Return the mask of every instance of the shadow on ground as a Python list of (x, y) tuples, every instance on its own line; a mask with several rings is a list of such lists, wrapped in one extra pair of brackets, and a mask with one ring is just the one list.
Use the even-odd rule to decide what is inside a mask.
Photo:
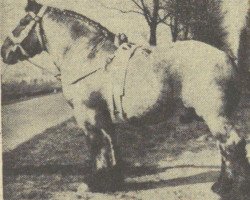
[[(172, 188), (182, 186), (192, 186), (196, 187), (196, 184), (211, 183), (216, 181), (220, 170), (219, 166), (209, 165), (206, 161), (201, 164), (191, 164), (194, 160), (188, 160), (177, 162), (182, 159), (182, 155), (188, 152), (192, 154), (198, 153), (204, 157), (211, 156), (206, 153), (200, 154), (207, 150), (218, 155), (217, 150), (215, 150), (215, 142), (209, 138), (204, 137), (202, 140), (196, 139), (202, 136), (210, 134), (206, 125), (202, 122), (196, 122), (186, 125), (180, 124), (178, 116), (174, 116), (171, 120), (151, 126), (137, 127), (124, 124), (117, 125), (118, 142), (121, 148), (123, 158), (125, 162), (124, 169), (126, 179), (125, 183), (119, 192), (128, 192), (149, 190), (151, 189)], [(79, 185), (85, 181), (85, 175), (89, 173), (89, 155), (84, 134), (77, 127), (74, 119), (71, 119), (59, 125), (53, 127), (38, 135), (9, 152), (4, 153), (3, 157), (4, 193), (4, 199), (50, 199), (53, 193), (58, 192), (67, 191), (76, 192)], [(247, 200), (240, 198), (235, 198), (235, 194), (231, 194), (222, 200)], [(171, 171), (185, 173), (178, 176), (168, 176)], [(158, 165), (163, 161), (169, 165)], [(189, 170), (196, 173), (185, 174)], [(187, 154), (185, 158), (189, 159), (191, 155)], [(199, 157), (197, 162), (203, 158)], [(186, 163), (184, 164), (175, 164), (177, 163)]]

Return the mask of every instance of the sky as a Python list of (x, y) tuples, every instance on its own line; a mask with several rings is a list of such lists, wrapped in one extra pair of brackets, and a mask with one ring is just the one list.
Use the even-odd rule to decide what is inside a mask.
[[(36, 0), (45, 5), (76, 11), (100, 23), (114, 33), (126, 33), (131, 41), (142, 44), (147, 44), (149, 34), (148, 27), (143, 16), (135, 13), (121, 13), (121, 12), (110, 8), (116, 8), (126, 10), (130, 10), (134, 9), (133, 3), (129, 0)], [(230, 33), (228, 39), (233, 49), (237, 49), (238, 44), (239, 30), (243, 23), (244, 16), (247, 9), (247, 0), (223, 0), (223, 7), (224, 11), (227, 11), (226, 19), (224, 24)], [(1, 1), (3, 10), (2, 15), (0, 37), (0, 46), (4, 39), (13, 29), (17, 24), (21, 18), (25, 15), (24, 8), (26, 6), (27, 0), (5, 0)], [(39, 74), (39, 70), (33, 68), (33, 66), (26, 62), (17, 64), (6, 69), (6, 65), (0, 61), (0, 63), (3, 67), (2, 74), (4, 70), (5, 72), (2, 80), (8, 80), (12, 78), (16, 71), (23, 71), (25, 65), (25, 71), (28, 70), (28, 73), (32, 76)], [(158, 29), (158, 41), (166, 43), (171, 43), (171, 37), (169, 28), (164, 25), (160, 25)], [(41, 65), (45, 64), (48, 65), (52, 65), (47, 55), (44, 54), (32, 59), (37, 63)]]

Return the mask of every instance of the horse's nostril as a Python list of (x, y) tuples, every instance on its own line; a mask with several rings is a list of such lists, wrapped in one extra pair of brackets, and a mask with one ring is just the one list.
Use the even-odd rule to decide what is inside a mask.
[(3, 62), (6, 63), (7, 59), (6, 53), (5, 52), (1, 52), (1, 57)]
[(12, 64), (10, 65), (17, 63), (18, 53), (17, 55), (15, 51), (14, 53), (11, 49), (1, 49), (1, 53), (2, 61), (7, 64)]
[(4, 49), (3, 48), (2, 46), (1, 51), (1, 57), (4, 58), (6, 54)]

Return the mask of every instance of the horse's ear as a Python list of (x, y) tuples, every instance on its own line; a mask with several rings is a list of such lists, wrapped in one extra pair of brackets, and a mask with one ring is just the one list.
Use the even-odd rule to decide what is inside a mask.
[(30, 4), (36, 2), (35, 0), (28, 0), (28, 4)]

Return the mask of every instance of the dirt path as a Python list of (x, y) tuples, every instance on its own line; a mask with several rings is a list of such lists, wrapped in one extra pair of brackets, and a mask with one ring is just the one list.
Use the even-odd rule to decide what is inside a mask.
[(160, 200), (218, 200), (221, 198), (213, 193), (210, 188), (213, 183), (217, 179), (220, 167), (220, 159), (216, 150), (205, 150), (197, 153), (187, 152), (174, 159), (170, 157), (160, 162), (158, 169), (155, 170), (155, 173), (126, 179), (127, 189), (129, 191), (123, 191), (112, 194), (100, 194), (86, 193), (80, 190), (79, 188), (77, 192), (60, 192), (53, 194), (52, 199), (61, 200), (72, 199), (86, 199), (97, 200), (101, 199), (114, 200), (134, 199), (153, 200), (151, 199)]
[[(153, 173), (149, 173), (146, 175), (130, 178), (126, 178), (126, 187), (125, 191), (117, 192), (113, 194), (106, 194), (86, 193), (84, 190), (84, 184), (79, 184), (76, 192), (72, 191), (58, 192), (54, 193), (51, 199), (60, 200), (76, 199), (107, 200), (160, 200), (219, 200), (222, 198), (211, 191), (211, 186), (218, 179), (220, 168), (220, 157), (216, 149), (207, 149), (195, 153), (189, 151), (175, 158), (168, 157), (158, 163), (158, 167)], [(247, 148), (250, 150), (250, 143)]]
[(61, 123), (72, 116), (71, 110), (64, 99), (61, 93), (57, 94), (44, 96), (42, 97), (38, 97), (25, 101), (7, 105), (2, 106), (2, 122), (3, 144), (3, 152), (8, 151), (13, 149), (20, 144), (40, 133), (46, 129), (57, 124)]
[[(139, 200), (137, 199), (147, 200), (237, 200), (234, 196), (227, 197), (223, 199), (211, 191), (211, 186), (217, 179), (220, 169), (220, 155), (217, 149), (215, 142), (210, 136), (207, 126), (201, 122), (195, 122), (185, 125), (179, 123), (178, 114), (169, 120), (153, 126), (141, 127), (136, 127), (125, 124), (117, 125), (116, 130), (118, 137), (118, 141), (121, 148), (122, 155), (124, 162), (125, 184), (118, 192), (102, 194), (86, 192), (86, 187), (84, 180), (89, 171), (89, 154), (83, 133), (77, 127), (76, 122), (72, 119), (68, 120), (61, 124), (50, 128), (14, 149), (3, 154), (4, 168), (4, 199), (13, 200), (17, 199), (22, 200), (32, 199), (75, 200), (79, 199), (90, 200)], [(241, 119), (245, 119), (245, 122), (240, 122), (243, 131), (249, 134), (250, 105), (249, 96), (245, 102), (240, 105), (236, 116)], [(248, 140), (248, 153), (250, 153), (250, 139)], [(249, 200), (244, 197), (239, 200)], [(248, 159), (250, 159), (250, 154), (248, 154)]]
[[(206, 133), (206, 126), (201, 123), (194, 123), (191, 125), (175, 128), (170, 124), (165, 123), (158, 125), (157, 133), (152, 132), (152, 128), (145, 129), (123, 126), (117, 126), (124, 160), (126, 161), (125, 178), (125, 184), (119, 192), (103, 194), (85, 192), (84, 176), (89, 172), (88, 159), (88, 151), (86, 147), (86, 142), (82, 133), (77, 127), (74, 120), (72, 119), (55, 127), (49, 129), (13, 150), (4, 154), (4, 197), (9, 200), (14, 199), (24, 200), (29, 199), (78, 200), (76, 199), (95, 200), (136, 200), (140, 199), (145, 200), (214, 200), (220, 200), (220, 197), (215, 194), (210, 190), (211, 186), (217, 179), (220, 169), (220, 155), (213, 140), (205, 135), (202, 136), (186, 134), (188, 132), (196, 130), (196, 134)], [(248, 144), (248, 150), (250, 153), (250, 144)]]

